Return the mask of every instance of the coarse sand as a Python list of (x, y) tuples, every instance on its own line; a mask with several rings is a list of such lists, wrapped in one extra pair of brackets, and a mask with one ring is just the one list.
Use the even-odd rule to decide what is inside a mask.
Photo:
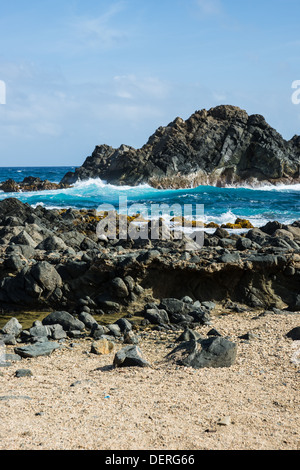
[[(107, 355), (99, 355), (91, 353), (92, 338), (66, 339), (63, 348), (54, 351), (51, 355), (13, 362), (11, 367), (0, 367), (0, 450), (234, 450), (300, 450), (299, 386), (300, 372), (300, 341), (294, 341), (286, 336), (291, 329), (300, 325), (299, 313), (257, 315), (252, 311), (243, 312), (212, 316), (212, 324), (220, 333), (238, 344), (237, 360), (231, 367), (195, 369), (176, 365), (164, 358), (175, 345), (180, 332), (172, 333), (150, 330), (140, 333), (139, 348), (152, 367), (113, 367), (114, 352)], [(16, 377), (17, 369), (30, 369), (32, 376)], [(196, 329), (205, 336), (212, 327), (204, 326)], [(252, 332), (249, 340), (241, 339), (240, 336)], [(14, 352), (14, 346), (6, 346), (6, 352)], [(123, 347), (123, 343), (116, 343), (116, 350)]]

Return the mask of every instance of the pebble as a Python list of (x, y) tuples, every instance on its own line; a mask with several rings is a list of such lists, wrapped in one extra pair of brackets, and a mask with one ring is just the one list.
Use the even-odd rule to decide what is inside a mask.
[(31, 376), (33, 375), (31, 370), (29, 369), (18, 369), (17, 371), (16, 369), (15, 376), (18, 377), (26, 377)]
[(223, 426), (227, 426), (231, 424), (231, 418), (230, 416), (226, 416), (221, 418), (217, 421), (217, 424)]

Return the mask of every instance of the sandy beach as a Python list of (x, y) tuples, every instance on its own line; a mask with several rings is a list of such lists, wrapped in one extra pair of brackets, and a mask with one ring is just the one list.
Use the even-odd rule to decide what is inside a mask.
[[(143, 368), (135, 367), (112, 368), (114, 354), (98, 355), (91, 353), (92, 338), (66, 340), (62, 349), (54, 351), (51, 355), (18, 361), (0, 369), (0, 450), (209, 450), (300, 450), (299, 384), (300, 342), (291, 340), (286, 335), (291, 329), (299, 325), (299, 314), (276, 314), (270, 313), (260, 316), (254, 310), (242, 313), (213, 314), (213, 326), (223, 335), (238, 343), (238, 352), (236, 362), (232, 367), (195, 369), (176, 365), (164, 358), (176, 344), (177, 332), (170, 333), (147, 330), (140, 333), (140, 348), (151, 366)], [(32, 376), (16, 377), (17, 369), (30, 369)], [(205, 336), (211, 327), (203, 326), (197, 330)], [(250, 332), (250, 341), (239, 337)], [(14, 346), (7, 346), (7, 352), (13, 352)], [(116, 351), (124, 346), (116, 343)]]

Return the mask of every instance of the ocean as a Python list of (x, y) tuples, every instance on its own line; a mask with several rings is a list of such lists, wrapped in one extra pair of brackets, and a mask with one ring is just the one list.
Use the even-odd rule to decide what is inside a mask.
[[(187, 206), (195, 208), (202, 207), (203, 211), (202, 218), (205, 223), (214, 222), (218, 224), (234, 223), (237, 218), (248, 219), (254, 226), (258, 227), (275, 220), (287, 224), (300, 219), (300, 185), (265, 186), (254, 189), (245, 187), (233, 188), (220, 188), (209, 186), (201, 186), (189, 189), (165, 190), (155, 189), (146, 184), (135, 187), (107, 184), (99, 179), (92, 179), (76, 183), (73, 187), (68, 189), (17, 193), (5, 193), (0, 191), (0, 200), (10, 197), (14, 197), (35, 207), (40, 204), (47, 208), (62, 208), (97, 209), (105, 203), (119, 210), (120, 197), (126, 200), (128, 210), (137, 206), (143, 207), (151, 215), (151, 208), (158, 205), (164, 210), (173, 205)], [(47, 167), (0, 167), (0, 183), (10, 178), (20, 182), (27, 176), (39, 176), (42, 180), (47, 179), (52, 182), (59, 182), (67, 171), (74, 171), (74, 167)]]

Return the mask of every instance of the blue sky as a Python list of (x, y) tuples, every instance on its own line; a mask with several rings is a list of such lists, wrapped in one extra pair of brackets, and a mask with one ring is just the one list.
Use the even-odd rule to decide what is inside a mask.
[(8, 2), (0, 0), (0, 79), (6, 84), (6, 104), (0, 104), (0, 166), (63, 165), (81, 165), (97, 144), (106, 144), (117, 147), (123, 143), (137, 148), (142, 146), (159, 126), (166, 125), (177, 116), (187, 119), (194, 111), (222, 104), (231, 104), (243, 108), (250, 114), (260, 114), (288, 140), (300, 132), (300, 106), (292, 103), (292, 82), (300, 79), (300, 0), (50, 0), (12, 0)]

